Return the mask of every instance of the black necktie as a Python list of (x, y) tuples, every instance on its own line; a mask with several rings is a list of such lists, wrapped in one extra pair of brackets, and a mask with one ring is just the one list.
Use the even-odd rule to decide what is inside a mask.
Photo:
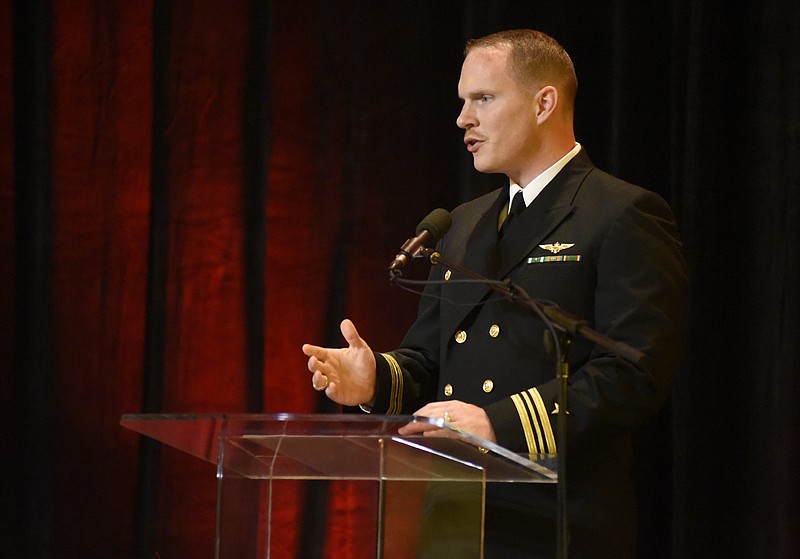
[(514, 197), (511, 206), (510, 212), (501, 229), (501, 236), (508, 231), (512, 223), (527, 207), (524, 200), (523, 192), (520, 189)]

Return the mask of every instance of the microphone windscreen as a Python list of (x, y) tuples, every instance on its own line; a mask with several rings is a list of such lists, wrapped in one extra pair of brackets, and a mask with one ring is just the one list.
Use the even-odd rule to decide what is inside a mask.
[(448, 211), (441, 208), (437, 208), (428, 214), (419, 224), (416, 229), (416, 234), (419, 235), (422, 231), (427, 230), (431, 235), (433, 242), (436, 242), (446, 234), (450, 228), (452, 223), (452, 219)]

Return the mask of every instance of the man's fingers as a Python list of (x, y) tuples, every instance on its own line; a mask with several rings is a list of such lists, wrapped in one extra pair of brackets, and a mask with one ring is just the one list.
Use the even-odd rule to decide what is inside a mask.
[(316, 357), (312, 356), (308, 362), (308, 367), (309, 371), (313, 373), (317, 372), (323, 375), (330, 376), (336, 371), (331, 364)]
[(309, 344), (304, 344), (302, 347), (302, 352), (306, 355), (310, 357), (315, 357), (323, 359), (327, 349), (322, 347)]
[(329, 357), (328, 349), (322, 347), (305, 344), (303, 347), (303, 353), (309, 357), (307, 366), (310, 372), (314, 372), (318, 370), (322, 370)]
[(453, 402), (433, 402), (424, 406), (415, 412), (414, 415), (417, 416), (435, 418), (441, 418), (451, 422), (450, 417), (445, 417), (445, 412), (449, 409), (453, 409), (455, 401)]
[(325, 391), (327, 396), (331, 399), (335, 401), (335, 399), (337, 396), (337, 385), (333, 382), (329, 380)]
[(325, 391), (328, 387), (330, 383), (328, 377), (323, 374), (317, 372), (312, 375), (312, 387), (317, 391)]
[(424, 433), (435, 430), (440, 428), (425, 422), (414, 421), (399, 428), (399, 434), (405, 436), (417, 434)]

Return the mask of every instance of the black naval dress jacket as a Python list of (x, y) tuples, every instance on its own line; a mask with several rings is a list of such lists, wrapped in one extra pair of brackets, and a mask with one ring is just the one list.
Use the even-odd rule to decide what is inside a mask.
[[(568, 352), (570, 371), (568, 395), (568, 501), (571, 557), (632, 557), (635, 543), (635, 508), (630, 472), (632, 431), (663, 405), (679, 357), (687, 274), (673, 214), (660, 196), (616, 178), (596, 168), (582, 149), (553, 179), (500, 239), (497, 219), (508, 203), (507, 186), (462, 205), (452, 212), (453, 226), (436, 247), (444, 258), (493, 279), (509, 279), (539, 301), (554, 303), (574, 315), (585, 319), (593, 329), (644, 352), (644, 359), (636, 366), (582, 339), (576, 339)], [(500, 445), (516, 452), (558, 454), (555, 441), (558, 393), (554, 357), (547, 354), (543, 340), (544, 326), (534, 314), (475, 283), (456, 282), (459, 274), (435, 264), (428, 279), (446, 281), (428, 287), (420, 303), (418, 315), (398, 350), (377, 354), (377, 390), (373, 413), (410, 414), (429, 401), (459, 400), (484, 407)], [(555, 552), (556, 492), (554, 485), (500, 484), (488, 490), (486, 516), (486, 557), (553, 557)]]

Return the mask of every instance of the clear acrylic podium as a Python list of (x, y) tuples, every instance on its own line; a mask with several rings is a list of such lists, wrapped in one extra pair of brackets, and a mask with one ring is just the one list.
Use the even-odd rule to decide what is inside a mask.
[[(556, 483), (556, 459), (547, 455), (533, 461), (494, 444), (452, 429), (441, 419), (405, 416), (389, 416), (350, 414), (320, 415), (199, 414), (185, 415), (144, 414), (122, 416), (121, 425), (216, 465), (217, 487), (215, 559), (256, 559), (278, 557), (274, 547), (280, 535), (273, 530), (273, 514), (281, 507), (278, 486), (282, 481), (294, 484), (318, 480), (368, 483), (375, 502), (374, 526), (363, 528), (372, 534), (368, 556), (389, 559), (412, 557), (482, 557), (486, 483)], [(411, 421), (426, 422), (452, 431), (452, 437), (399, 436), (398, 428)]]

